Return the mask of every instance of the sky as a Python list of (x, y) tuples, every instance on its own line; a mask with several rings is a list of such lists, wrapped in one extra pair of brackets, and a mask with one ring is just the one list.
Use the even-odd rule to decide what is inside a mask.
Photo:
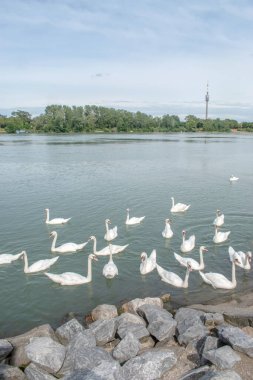
[(14, 109), (28, 109), (33, 114), (40, 113), (48, 104), (84, 105), (90, 104), (144, 112), (155, 115), (176, 114), (182, 119), (187, 115), (191, 114), (205, 118), (205, 93), (209, 82), (209, 117), (227, 118), (253, 122), (253, 0), (213, 0), (209, 2), (201, 0), (24, 0), (0, 0), (0, 113), (7, 113)]

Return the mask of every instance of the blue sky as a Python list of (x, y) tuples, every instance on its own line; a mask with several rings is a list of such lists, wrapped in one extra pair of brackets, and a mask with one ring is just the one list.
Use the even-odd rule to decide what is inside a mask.
[(209, 82), (210, 102), (210, 117), (233, 118), (240, 120), (253, 120), (253, 0), (215, 0), (208, 2), (201, 0), (124, 0), (0, 0), (1, 11), (0, 26), (0, 111), (16, 108), (43, 107), (49, 104), (60, 104), (77, 105), (94, 104), (145, 112), (158, 115), (167, 113), (178, 115), (182, 118), (189, 113), (204, 118), (204, 98), (207, 80)]

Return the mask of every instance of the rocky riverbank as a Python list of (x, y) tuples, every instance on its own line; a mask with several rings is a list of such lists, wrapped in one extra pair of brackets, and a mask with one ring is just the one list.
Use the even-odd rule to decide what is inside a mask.
[(251, 380), (253, 375), (253, 295), (248, 295), (220, 305), (193, 305), (189, 307), (182, 307), (172, 313), (166, 310), (162, 298), (136, 299), (124, 304), (119, 310), (113, 305), (101, 305), (92, 310), (88, 325), (84, 318), (82, 324), (74, 317), (54, 331), (50, 325), (44, 325), (31, 330), (24, 334), (14, 337), (0, 339), (0, 380), (51, 380), (55, 379), (74, 380), (188, 380), (207, 379)]

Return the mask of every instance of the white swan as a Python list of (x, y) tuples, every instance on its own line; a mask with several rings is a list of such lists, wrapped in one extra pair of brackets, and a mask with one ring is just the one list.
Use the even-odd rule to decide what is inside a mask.
[(229, 182), (234, 182), (239, 180), (239, 178), (233, 175), (231, 175), (229, 180), (231, 181)]
[(22, 252), (18, 254), (13, 255), (15, 254), (1, 254), (0, 257), (0, 265), (3, 264), (8, 264), (12, 262), (13, 261), (17, 260), (23, 256), (23, 252)]
[(103, 274), (105, 278), (111, 279), (118, 275), (118, 269), (114, 262), (113, 263), (112, 253), (111, 244), (109, 244), (110, 256), (108, 263), (104, 266), (103, 270)]
[(217, 210), (216, 213), (216, 217), (213, 222), (213, 225), (215, 225), (219, 227), (223, 225), (224, 223), (224, 214), (222, 214), (220, 210)]
[(204, 282), (210, 285), (214, 288), (227, 289), (233, 289), (237, 286), (235, 271), (235, 263), (240, 260), (236, 252), (233, 256), (232, 263), (232, 281), (228, 280), (224, 275), (217, 273), (211, 273), (213, 272), (208, 273), (204, 273), (200, 271), (199, 272)]
[(104, 236), (104, 239), (108, 241), (110, 241), (114, 239), (118, 236), (117, 231), (117, 226), (113, 227), (115, 228), (109, 229), (108, 224), (111, 224), (111, 221), (108, 219), (105, 220), (106, 232)]
[(203, 252), (207, 252), (208, 250), (205, 246), (201, 246), (199, 249), (200, 256), (200, 260), (199, 264), (196, 260), (189, 258), (184, 258), (176, 253), (174, 251), (174, 256), (175, 258), (182, 266), (187, 267), (187, 263), (190, 263), (192, 270), (203, 270), (205, 266), (203, 256)]
[(221, 243), (227, 240), (229, 235), (230, 235), (231, 231), (224, 232), (218, 231), (218, 227), (216, 225), (215, 227), (215, 234), (213, 238), (213, 242), (216, 243)]
[(183, 212), (189, 209), (190, 205), (191, 204), (187, 205), (182, 203), (179, 203), (175, 204), (174, 201), (174, 197), (171, 197), (172, 202), (172, 206), (170, 211), (175, 213), (178, 212)]
[(188, 238), (190, 239), (185, 239), (186, 233), (186, 232), (184, 229), (182, 232), (182, 243), (180, 247), (181, 252), (185, 253), (190, 251), (194, 249), (195, 245), (195, 235), (192, 235)]
[(187, 263), (187, 268), (186, 272), (185, 277), (184, 279), (181, 279), (176, 273), (167, 271), (161, 267), (157, 264), (157, 271), (161, 278), (161, 280), (172, 285), (176, 287), (184, 288), (188, 288), (188, 286), (189, 274), (192, 269), (190, 263)]
[(46, 213), (46, 224), (56, 225), (57, 224), (64, 224), (68, 222), (71, 218), (63, 219), (65, 218), (56, 218), (49, 220), (49, 209), (47, 208), (45, 209)]
[(141, 255), (140, 273), (143, 275), (144, 275), (151, 272), (152, 271), (156, 268), (156, 250), (154, 249), (151, 253), (149, 257), (148, 257), (146, 252), (142, 252)]
[(51, 259), (40, 260), (36, 262), (29, 266), (28, 265), (28, 260), (26, 251), (23, 251), (22, 254), (23, 254), (24, 264), (24, 273), (33, 273), (46, 270), (58, 260), (59, 256), (55, 257)]
[(170, 227), (171, 222), (170, 219), (165, 219), (165, 227), (162, 233), (162, 236), (165, 238), (171, 238), (173, 235), (173, 231), (171, 229), (171, 225)]
[[(97, 255), (98, 256), (106, 256), (110, 255), (110, 250), (109, 246), (107, 246), (102, 249), (98, 251), (97, 252), (96, 246), (97, 248), (97, 240), (95, 236), (90, 236), (89, 240), (93, 240), (93, 254)], [(111, 244), (111, 248), (112, 254), (116, 254), (121, 252), (127, 248), (129, 244), (123, 246), (121, 245), (115, 245)]]
[[(237, 261), (236, 264), (237, 265), (242, 268), (245, 269), (251, 269), (251, 266), (252, 252), (249, 251), (245, 253), (241, 251), (237, 251), (239, 252), (236, 252), (240, 259), (240, 260)], [(233, 259), (233, 257), (235, 253), (235, 250), (230, 246), (228, 250), (231, 262)]]
[(61, 274), (45, 273), (45, 275), (53, 281), (61, 285), (78, 285), (90, 282), (92, 281), (92, 260), (98, 260), (96, 256), (92, 254), (91, 253), (88, 257), (88, 270), (87, 277), (85, 277), (77, 273), (70, 272), (66, 272)]
[(130, 219), (129, 214), (130, 209), (128, 207), (127, 209), (127, 217), (125, 223), (127, 225), (133, 225), (141, 223), (141, 221), (143, 221), (145, 217), (146, 216), (138, 217), (131, 217)]
[(70, 252), (75, 252), (82, 249), (87, 245), (88, 241), (80, 244), (72, 243), (73, 242), (63, 244), (63, 245), (56, 247), (55, 246), (57, 238), (57, 233), (56, 231), (52, 231), (49, 236), (54, 238), (53, 239), (51, 248), (51, 252), (65, 253)]

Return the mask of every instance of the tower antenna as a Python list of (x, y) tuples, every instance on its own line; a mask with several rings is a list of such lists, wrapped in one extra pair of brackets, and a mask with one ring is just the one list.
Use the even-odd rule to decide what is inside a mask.
[(207, 121), (208, 117), (208, 109), (209, 95), (208, 89), (209, 85), (207, 81), (207, 91), (205, 96), (206, 108), (205, 118)]

